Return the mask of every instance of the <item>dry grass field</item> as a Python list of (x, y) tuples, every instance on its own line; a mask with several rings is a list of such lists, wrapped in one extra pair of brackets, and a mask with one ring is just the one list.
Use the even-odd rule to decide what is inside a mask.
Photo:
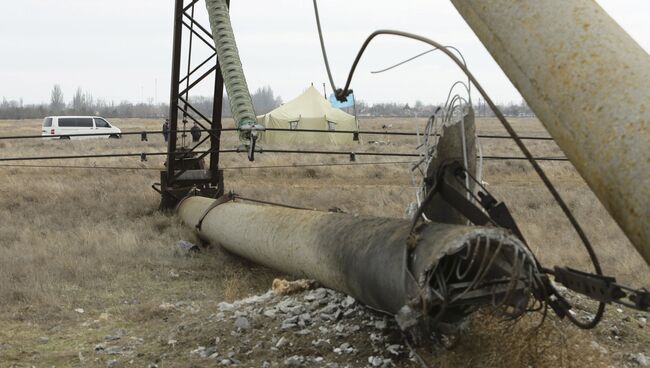
[[(159, 196), (150, 186), (158, 180), (164, 158), (151, 156), (144, 163), (135, 158), (83, 159), (52, 161), (0, 162), (0, 309), (0, 367), (105, 366), (108, 358), (93, 353), (94, 346), (119, 328), (127, 331), (139, 353), (124, 365), (138, 367), (156, 362), (161, 366), (203, 366), (201, 362), (189, 362), (187, 353), (203, 340), (213, 338), (210, 331), (201, 328), (201, 319), (215, 311), (216, 304), (267, 290), (277, 273), (235, 258), (216, 247), (208, 247), (197, 256), (189, 257), (175, 255), (174, 244), (181, 239), (199, 243), (195, 234), (171, 214), (157, 212)], [(408, 165), (385, 162), (406, 161), (402, 158), (357, 157), (357, 162), (384, 162), (383, 165), (269, 169), (242, 169), (251, 166), (350, 162), (347, 156), (276, 155), (264, 153), (251, 165), (242, 154), (224, 154), (222, 160), (227, 188), (244, 196), (315, 208), (339, 207), (346, 212), (399, 218), (415, 197)], [(646, 351), (650, 339), (646, 329), (627, 331), (627, 341), (605, 354), (583, 352), (591, 338), (607, 345), (610, 322), (621, 320), (620, 312), (609, 312), (607, 322), (595, 332), (582, 332), (553, 317), (535, 337), (520, 338), (536, 322), (525, 320), (514, 329), (496, 324), (474, 332), (474, 344), (465, 345), (439, 359), (441, 366), (455, 366), (482, 361), (478, 366), (546, 366), (621, 365), (627, 352)], [(524, 161), (485, 161), (484, 178), (490, 190), (509, 207), (532, 248), (544, 264), (589, 268), (587, 257), (571, 227), (529, 166)], [(607, 273), (635, 286), (650, 286), (650, 270), (569, 162), (546, 162), (542, 165), (591, 238)], [(0, 158), (70, 154), (163, 152), (166, 148), (161, 136), (150, 136), (147, 143), (135, 135), (116, 140), (0, 140)], [(378, 135), (361, 139), (382, 141), (387, 144), (361, 144), (339, 150), (413, 152), (415, 139)], [(375, 130), (390, 124), (393, 131), (414, 131), (414, 124), (424, 125), (424, 120), (388, 118), (361, 120), (361, 129)], [(0, 121), (2, 135), (40, 134), (40, 121)], [(508, 140), (482, 140), (484, 155), (521, 156), (514, 144)], [(135, 119), (110, 120), (124, 131), (160, 130), (160, 121)], [(512, 119), (516, 129), (522, 135), (547, 135), (536, 119)], [(528, 141), (531, 150), (538, 156), (562, 156), (562, 152), (552, 142)], [(140, 168), (125, 170), (20, 167), (16, 165), (72, 165)], [(480, 133), (504, 133), (495, 119), (482, 119), (476, 124)], [(159, 308), (162, 303), (180, 303), (188, 307), (178, 314)], [(224, 133), (223, 148), (239, 145), (234, 133)], [(530, 350), (531, 342), (544, 338), (538, 349)], [(472, 324), (485, 327), (486, 322), (480, 319)], [(178, 344), (167, 344), (172, 337)]]

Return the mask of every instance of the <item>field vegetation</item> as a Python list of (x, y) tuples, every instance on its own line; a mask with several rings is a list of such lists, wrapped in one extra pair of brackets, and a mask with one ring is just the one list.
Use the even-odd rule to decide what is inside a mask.
[[(180, 255), (174, 244), (180, 239), (199, 244), (200, 240), (171, 213), (158, 212), (159, 195), (150, 186), (159, 180), (159, 169), (163, 167), (163, 157), (151, 156), (143, 163), (139, 157), (11, 162), (0, 162), (0, 296), (0, 366), (105, 366), (107, 358), (93, 353), (94, 346), (115, 329), (126, 329), (139, 347), (132, 366), (164, 362), (171, 366), (189, 366), (187, 351), (211, 336), (209, 331), (201, 329), (200, 319), (214, 312), (216, 304), (267, 290), (278, 273), (246, 262), (212, 245), (193, 257)], [(337, 207), (346, 212), (389, 217), (403, 217), (415, 194), (408, 163), (404, 158), (357, 157), (357, 163), (383, 162), (379, 165), (265, 168), (261, 166), (349, 163), (348, 156), (273, 155), (265, 152), (250, 164), (243, 154), (224, 154), (220, 160), (225, 171), (226, 188), (244, 196), (319, 209)], [(590, 265), (574, 231), (526, 161), (484, 161), (484, 179), (489, 190), (508, 205), (534, 252), (546, 265), (566, 265), (589, 270)], [(634, 286), (650, 286), (650, 270), (569, 162), (545, 162), (541, 164), (582, 224), (600, 257), (606, 273)], [(528, 322), (512, 330), (498, 324), (492, 331), (515, 349), (492, 342), (484, 330), (478, 334), (474, 352), (463, 346), (460, 350), (478, 360), (481, 355), (493, 357), (485, 365), (508, 366), (508, 362), (536, 361), (541, 366), (554, 366), (546, 356), (551, 348), (567, 365), (578, 364), (573, 349), (584, 349), (584, 336), (591, 336), (554, 319), (547, 323), (544, 351), (522, 351), (529, 343), (514, 335), (529, 326)], [(161, 135), (151, 135), (146, 143), (136, 135), (116, 140), (0, 140), (0, 158), (105, 153), (165, 152), (166, 148)], [(414, 138), (377, 135), (362, 137), (363, 145), (330, 148), (351, 151), (414, 152)], [(424, 119), (376, 118), (361, 121), (362, 130), (414, 131), (415, 124), (424, 125)], [(40, 120), (0, 121), (3, 135), (40, 134)], [(484, 155), (521, 156), (512, 141), (484, 139), (482, 145)], [(161, 121), (142, 119), (116, 119), (110, 121), (125, 131), (160, 130)], [(523, 135), (548, 135), (535, 118), (513, 119), (516, 130)], [(538, 156), (564, 156), (553, 142), (528, 141), (529, 148)], [(504, 134), (496, 119), (481, 119), (476, 123), (480, 133)], [(629, 339), (632, 351), (650, 341), (647, 335), (636, 334)], [(616, 356), (594, 354), (593, 365), (611, 365)], [(223, 149), (240, 145), (234, 134), (224, 132)], [(185, 303), (184, 313), (173, 313), (160, 306), (166, 303)], [(452, 353), (441, 363), (457, 365), (459, 356)], [(58, 167), (54, 166), (109, 166), (121, 169)], [(608, 330), (600, 330), (593, 335), (606, 342)]]

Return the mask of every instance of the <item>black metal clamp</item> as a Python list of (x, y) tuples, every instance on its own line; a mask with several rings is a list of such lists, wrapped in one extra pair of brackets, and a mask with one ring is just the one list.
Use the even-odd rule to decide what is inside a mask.
[[(650, 311), (650, 292), (643, 288), (639, 289), (633, 289), (617, 284), (615, 277), (597, 275), (577, 270), (567, 267), (559, 267), (555, 266), (553, 272), (555, 277), (555, 281), (560, 283), (569, 289), (586, 296), (597, 301), (605, 303), (615, 303), (623, 305), (630, 308), (645, 311)], [(624, 299), (628, 298), (629, 302)]]
[(247, 149), (249, 161), (253, 162), (255, 158), (256, 146), (257, 141), (259, 138), (259, 132), (265, 131), (265, 127), (259, 124), (245, 123), (239, 127), (239, 130), (244, 133), (249, 142), (245, 145)]

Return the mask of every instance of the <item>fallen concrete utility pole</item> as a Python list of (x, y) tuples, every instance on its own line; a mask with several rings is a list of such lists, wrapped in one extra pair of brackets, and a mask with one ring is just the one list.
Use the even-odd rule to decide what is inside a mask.
[(650, 57), (594, 0), (548, 1), (493, 0), (451, 0), (454, 5), (489, 51), (582, 176), (646, 261), (650, 265)]
[(228, 251), (252, 261), (292, 275), (314, 279), (326, 286), (349, 294), (366, 305), (389, 314), (395, 315), (404, 329), (421, 325), (420, 320), (428, 321), (429, 325), (453, 324), (475, 309), (469, 306), (494, 303), (512, 308), (522, 314), (528, 303), (537, 273), (534, 259), (521, 242), (506, 229), (431, 223), (418, 226), (415, 236), (411, 236), (411, 222), (407, 220), (358, 216), (348, 214), (303, 210), (229, 202), (214, 207), (215, 200), (202, 197), (190, 197), (181, 202), (178, 211), (182, 221), (191, 227), (201, 223), (199, 234), (204, 239), (221, 245)]

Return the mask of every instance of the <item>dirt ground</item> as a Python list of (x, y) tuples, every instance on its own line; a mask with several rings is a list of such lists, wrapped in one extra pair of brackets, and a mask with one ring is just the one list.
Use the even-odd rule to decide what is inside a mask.
[[(268, 318), (262, 312), (276, 307), (284, 299), (261, 299), (275, 277), (290, 277), (231, 256), (215, 245), (189, 256), (179, 253), (175, 242), (182, 240), (200, 244), (194, 233), (174, 216), (157, 211), (159, 196), (150, 186), (158, 180), (163, 158), (150, 155), (145, 163), (138, 158), (0, 162), (0, 175), (5, 179), (0, 189), (0, 367), (207, 367), (216, 365), (267, 366), (418, 366), (389, 320), (356, 304), (343, 308), (344, 296), (333, 295), (315, 310), (308, 306), (309, 291), (288, 297), (312, 317), (304, 329), (281, 329), (290, 314)], [(650, 335), (646, 314), (609, 307), (604, 322), (593, 331), (582, 331), (552, 316), (539, 328), (540, 315), (532, 314), (513, 324), (482, 312), (470, 319), (460, 341), (451, 349), (432, 346), (421, 355), (436, 366), (532, 367), (580, 366), (650, 366)], [(407, 159), (358, 157), (357, 162), (381, 162), (381, 165), (281, 168), (247, 168), (274, 165), (349, 163), (348, 156), (310, 156), (259, 154), (255, 163), (249, 163), (242, 154), (222, 155), (227, 189), (245, 196), (314, 208), (338, 207), (349, 213), (401, 218), (415, 194)], [(534, 251), (545, 264), (589, 269), (586, 253), (579, 246), (578, 238), (526, 163), (518, 161), (486, 161), (484, 178), (493, 194), (506, 202)], [(650, 270), (569, 162), (547, 162), (542, 165), (565, 198), (595, 246), (607, 273), (632, 286), (650, 286)], [(0, 158), (109, 152), (136, 153), (166, 151), (161, 135), (142, 143), (138, 134), (120, 140), (0, 140)], [(362, 136), (363, 143), (338, 150), (412, 152), (416, 141), (412, 137)], [(386, 118), (361, 120), (361, 129), (411, 131), (425, 120)], [(40, 121), (0, 121), (2, 135), (40, 134)], [(519, 156), (512, 141), (482, 139), (483, 154)], [(159, 129), (161, 121), (108, 119), (126, 132)], [(536, 119), (513, 119), (520, 135), (547, 135)], [(353, 308), (350, 316), (330, 322), (316, 317), (329, 303), (342, 310)], [(530, 141), (529, 146), (537, 156), (561, 156), (562, 153), (552, 142)], [(504, 133), (494, 119), (478, 120), (479, 133)], [(239, 302), (237, 309), (222, 311), (224, 304), (253, 296), (257, 307), (250, 309)], [(131, 169), (21, 167), (9, 165), (111, 166)], [(234, 135), (225, 133), (222, 148), (232, 148), (239, 144)], [(239, 317), (248, 319), (249, 328), (235, 325)], [(376, 321), (386, 321), (386, 328), (377, 328)]]

